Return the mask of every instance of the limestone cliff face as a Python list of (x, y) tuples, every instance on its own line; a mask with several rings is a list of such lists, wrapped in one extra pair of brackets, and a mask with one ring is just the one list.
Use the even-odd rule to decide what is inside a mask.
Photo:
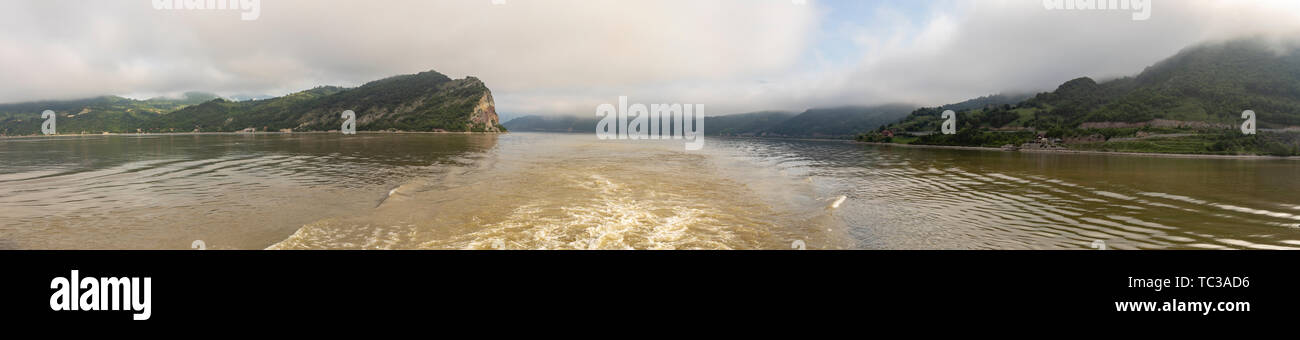
[(499, 117), (495, 109), (494, 99), (489, 89), (481, 96), (470, 117), (470, 121), (476, 125), (484, 125), (487, 132), (501, 132), (498, 127), (499, 123)]

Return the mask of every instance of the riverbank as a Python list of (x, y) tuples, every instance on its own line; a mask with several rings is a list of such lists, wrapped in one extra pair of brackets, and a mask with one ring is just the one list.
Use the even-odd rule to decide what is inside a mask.
[(1052, 149), (1020, 149), (1016, 151), (1008, 151), (998, 147), (952, 146), (869, 142), (865, 142), (849, 139), (819, 138), (798, 138), (741, 136), (714, 136), (718, 138), (754, 139), (830, 142), (912, 148), (941, 149), (981, 151), (1041, 153), (1114, 155), (1127, 156), (1173, 158), (1220, 159), (1284, 160), (1300, 160), (1300, 156), (1241, 155), (1188, 154), (1176, 153), (1132, 152), (1080, 150), (1060, 148)]
[(1169, 153), (1118, 152), (1112, 151), (1076, 150), (1060, 148), (1056, 149), (1022, 149), (1015, 151), (1009, 151), (999, 148), (987, 147), (927, 145), (849, 141), (849, 143), (883, 146), (913, 148), (942, 149), (987, 151), (1006, 152), (1044, 153), (1067, 154), (1088, 154), (1129, 156), (1175, 158), (1218, 159), (1239, 159), (1262, 160), (1300, 160), (1300, 157), (1294, 156), (1242, 155), (1185, 154)]
[[(1104, 151), (1086, 150), (1077, 150), (1060, 148), (1056, 149), (1021, 149), (1014, 152), (992, 147), (904, 144), (894, 143), (864, 142), (845, 139), (815, 138), (781, 138), (759, 137), (719, 137), (723, 138), (787, 140), (804, 141), (833, 142), (894, 147), (1004, 152), (1050, 153), (1065, 154), (1089, 154), (1173, 158), (1222, 159), (1283, 160), (1300, 160), (1300, 156), (1234, 155), (1161, 153)], [(251, 135), (336, 134), (340, 132), (318, 131), (307, 132), (200, 132), (88, 134), (33, 135), (25, 136), (0, 136), (0, 140), (69, 137), (104, 136), (177, 136), (202, 135)], [(510, 132), (457, 132), (443, 131), (439, 132), (429, 131), (357, 131), (358, 134), (506, 134)], [(540, 133), (564, 133), (562, 132), (536, 132)]]
[[(69, 137), (115, 136), (179, 136), (202, 135), (283, 135), (306, 134), (316, 135), (319, 134), (341, 134), (337, 131), (306, 131), (304, 132), (189, 132), (145, 133), (74, 134), (38, 135), (10, 136), (0, 136), (0, 140), (11, 139), (25, 139), (46, 138)], [(470, 132), (434, 131), (357, 131), (357, 134), (468, 134), (505, 134), (510, 132)]]

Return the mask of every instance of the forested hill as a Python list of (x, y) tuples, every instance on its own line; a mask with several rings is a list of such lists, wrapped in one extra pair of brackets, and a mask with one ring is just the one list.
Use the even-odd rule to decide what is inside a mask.
[(133, 132), (142, 128), (160, 115), (189, 106), (218, 98), (215, 94), (189, 92), (178, 98), (161, 97), (144, 100), (137, 100), (115, 96), (105, 96), (76, 100), (46, 101), (10, 104), (0, 104), (0, 134), (9, 135), (31, 135), (40, 133), (40, 126), (43, 121), (40, 117), (42, 111), (49, 110), (56, 112), (58, 130), (64, 133), (78, 133), (82, 131), (89, 133), (97, 133), (105, 131), (118, 132)]
[[(1019, 144), (1033, 138), (1035, 134), (1088, 141), (1069, 146), (1120, 151), (1235, 154), (1244, 153), (1294, 154), (1300, 151), (1300, 139), (1282, 133), (1265, 133), (1259, 138), (1245, 139), (1234, 129), (1242, 124), (1242, 111), (1254, 110), (1258, 128), (1271, 131), (1300, 127), (1300, 40), (1281, 41), (1261, 38), (1246, 38), (1193, 46), (1151, 66), (1134, 76), (1100, 82), (1084, 77), (1067, 81), (1052, 91), (1039, 94), (1020, 103), (956, 109), (959, 134), (954, 136), (927, 136), (914, 142), (924, 144), (969, 145)], [(929, 134), (939, 130), (940, 114), (946, 107), (917, 109), (906, 118), (880, 130)], [(880, 140), (870, 134), (863, 139)], [(1172, 136), (1158, 139), (1148, 136)], [(1008, 134), (1018, 130), (1025, 134)], [(1126, 143), (1107, 143), (1113, 140)]]
[(117, 97), (106, 97), (67, 101), (53, 101), (0, 105), (0, 131), (8, 135), (40, 134), (40, 111), (53, 110), (58, 115), (57, 126), (61, 134), (112, 132), (116, 133), (149, 132), (228, 132), (252, 129), (259, 131), (275, 131), (286, 129), (297, 131), (324, 131), (340, 129), (342, 112), (350, 109), (357, 114), (357, 130), (446, 131), (502, 131), (490, 91), (482, 81), (473, 77), (455, 80), (433, 71), (397, 76), (371, 82), (356, 88), (320, 87), (276, 98), (236, 102), (204, 94), (190, 94), (180, 100), (154, 99), (141, 101)]
[[(1041, 93), (1018, 104), (992, 107), (958, 107), (953, 109), (966, 115), (959, 122), (963, 127), (1004, 128), (1033, 128), (1039, 131), (1064, 131), (1090, 127), (1119, 126), (1135, 127), (1148, 125), (1153, 120), (1200, 122), (1207, 126), (1222, 126), (1239, 124), (1242, 110), (1254, 110), (1261, 128), (1281, 128), (1300, 125), (1300, 44), (1275, 42), (1257, 38), (1196, 45), (1149, 67), (1136, 76), (1100, 82), (1084, 77), (1065, 82), (1052, 92)], [(924, 123), (936, 119), (939, 109), (919, 109), (895, 127), (910, 131), (933, 130), (937, 125)]]
[(1244, 39), (1226, 42), (1201, 45), (1186, 49), (1174, 56), (1149, 67), (1137, 76), (1105, 82), (1098, 84), (1087, 78), (1077, 79), (1063, 85), (1056, 92), (1041, 94), (1024, 104), (1042, 110), (1041, 120), (1032, 124), (1041, 127), (1068, 127), (1087, 122), (1142, 122), (1158, 119), (1220, 123), (1234, 123), (1240, 120), (1241, 111), (1249, 109), (1257, 112), (1259, 125), (1264, 128), (1277, 128), (1300, 125), (1300, 52), (1300, 45), (1270, 42), (1262, 39)]

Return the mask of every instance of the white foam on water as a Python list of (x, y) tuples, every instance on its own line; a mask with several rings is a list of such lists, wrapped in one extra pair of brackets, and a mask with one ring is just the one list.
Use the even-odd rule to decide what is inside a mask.
[(1135, 200), (1136, 197), (1129, 196), (1112, 192), (1096, 190), (1098, 191), (1093, 191), (1093, 193), (1098, 195), (1107, 197), (1120, 199), (1125, 200)]
[(640, 195), (630, 194), (628, 186), (594, 173), (586, 180), (575, 181), (574, 186), (592, 192), (594, 199), (583, 202), (551, 202), (543, 200), (514, 209), (503, 221), (486, 225), (481, 230), (457, 237), (449, 242), (438, 240), (427, 242), (424, 247), (444, 247), (468, 249), (490, 249), (502, 245), (514, 249), (730, 249), (735, 235), (711, 216), (726, 215), (721, 211), (699, 204), (673, 193), (642, 190)]
[(1300, 247), (1291, 247), (1261, 244), (1251, 242), (1242, 240), (1222, 238), (1216, 240), (1220, 242), (1231, 245), (1245, 248), (1267, 250), (1295, 250), (1300, 249)]
[(1138, 194), (1142, 195), (1162, 198), (1180, 201), (1196, 204), (1207, 204), (1208, 202), (1201, 200), (1185, 196), (1169, 194), (1165, 193), (1153, 192), (1141, 192)]
[[(811, 186), (804, 175), (779, 175), (790, 183), (740, 183), (718, 172), (718, 167), (754, 168), (749, 164), (718, 163), (715, 155), (668, 152), (631, 143), (578, 146), (585, 152), (567, 152), (562, 155), (524, 155), (503, 162), (498, 171), (447, 171), (450, 175), (434, 180), (436, 188), (423, 192), (411, 192), (412, 183), (388, 191), (387, 199), (372, 213), (310, 223), (270, 249), (741, 249), (769, 248), (795, 237), (817, 240), (817, 236), (800, 236), (797, 227), (825, 223), (801, 218), (781, 223), (785, 211), (770, 205), (774, 195), (787, 195), (795, 189), (788, 185)], [(639, 157), (601, 158), (595, 155), (610, 151)], [(826, 242), (817, 242), (818, 246), (835, 247)], [(774, 193), (755, 192), (770, 188)]]
[(1209, 205), (1227, 210), (1259, 215), (1268, 216), (1278, 218), (1300, 220), (1300, 216), (1287, 213), (1277, 212), (1265, 210), (1248, 208), (1233, 205), (1213, 203)]
[(842, 195), (837, 198), (830, 206), (831, 209), (838, 209), (841, 204), (847, 199), (847, 196)]

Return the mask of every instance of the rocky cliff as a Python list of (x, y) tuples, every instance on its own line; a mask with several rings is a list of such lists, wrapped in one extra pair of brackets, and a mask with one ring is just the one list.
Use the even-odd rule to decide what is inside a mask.
[(475, 125), (485, 126), (489, 132), (501, 132), (501, 126), (498, 115), (495, 110), (495, 102), (489, 89), (482, 95), (470, 116), (470, 122)]

